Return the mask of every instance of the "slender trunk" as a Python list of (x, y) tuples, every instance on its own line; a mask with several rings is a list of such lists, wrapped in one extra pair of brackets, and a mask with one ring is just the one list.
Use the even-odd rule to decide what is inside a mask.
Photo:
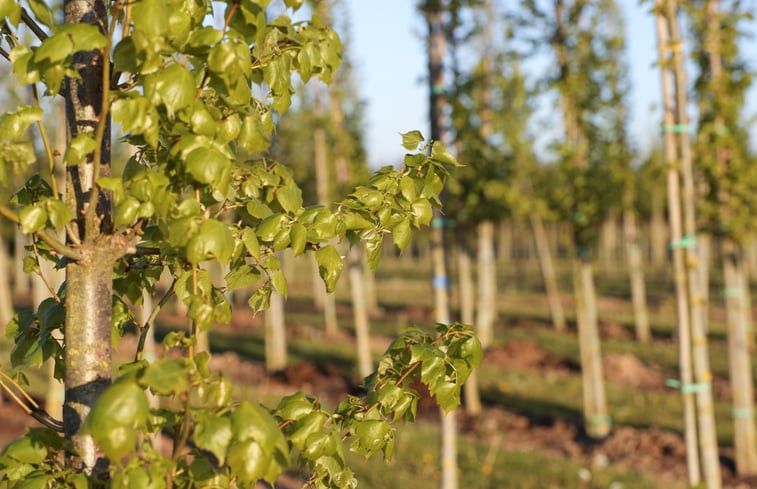
[(602, 224), (600, 256), (605, 271), (609, 272), (617, 269), (616, 265), (618, 244), (617, 227), (616, 216), (614, 212), (611, 212)]
[[(443, 24), (443, 13), (441, 5), (434, 0), (427, 0), (425, 9), (428, 31), (429, 113), (432, 140), (446, 142), (444, 114), (445, 105), (444, 90), (443, 62), (446, 49), (446, 42)], [(447, 324), (451, 321), (444, 230), (444, 221), (439, 209), (435, 207), (430, 235), (431, 241), (431, 259), (432, 263), (435, 312), (436, 322)], [(458, 489), (458, 482), (456, 410), (447, 413), (441, 412), (442, 422), (441, 475), (441, 489)]]
[(381, 309), (378, 302), (375, 272), (371, 270), (365, 253), (361, 253), (362, 259), (362, 264), (364, 287), (366, 306), (368, 313), (370, 317), (376, 317), (381, 315)]
[(651, 217), (649, 230), (650, 244), (650, 261), (654, 269), (659, 269), (665, 265), (667, 260), (667, 234), (665, 229), (664, 208), (663, 198), (664, 194), (663, 188), (657, 191), (652, 192), (651, 201)]
[[(320, 126), (313, 131), (314, 163), (316, 178), (316, 187), (319, 205), (328, 205), (330, 195), (328, 166), (326, 144), (326, 132), (324, 128)], [(322, 308), (324, 312), (325, 333), (332, 335), (336, 333), (337, 328), (335, 295), (326, 293), (325, 287), (318, 274), (318, 267), (313, 258), (314, 275), (313, 286), (314, 287), (313, 294), (315, 302), (317, 308)], [(317, 116), (322, 112), (319, 101), (316, 97), (316, 104), (314, 110)]]
[(366, 377), (373, 372), (373, 362), (371, 352), (369, 319), (365, 299), (365, 295), (363, 279), (363, 271), (361, 255), (361, 249), (356, 246), (349, 249), (348, 256), (349, 276), (355, 327), (358, 372), (361, 377)]
[[(475, 310), (475, 290), (472, 275), (472, 266), (470, 252), (465, 242), (459, 242), (457, 249), (460, 307), (461, 321), (465, 324), (474, 324)], [(478, 415), (481, 411), (481, 403), (479, 391), (477, 370), (474, 370), (464, 386), (465, 408), (466, 412), (470, 415)]]
[(608, 415), (604, 385), (597, 317), (596, 297), (591, 263), (587, 260), (576, 257), (573, 261), (573, 268), (579, 348), (580, 352), (582, 374), (584, 417), (587, 434), (594, 438), (602, 438), (609, 434), (611, 427), (611, 421)]
[(532, 213), (529, 217), (534, 237), (535, 246), (537, 251), (541, 271), (545, 287), (553, 324), (556, 330), (561, 332), (565, 330), (566, 324), (563, 308), (560, 300), (560, 296), (546, 232), (545, 233), (543, 222), (538, 214)]
[(283, 370), (287, 365), (287, 356), (286, 335), (284, 309), (284, 298), (278, 293), (274, 291), (271, 295), (270, 302), (270, 307), (264, 312), (265, 336), (265, 359), (266, 369), (270, 372)]
[(477, 265), (478, 287), (478, 298), (476, 322), (478, 335), (483, 348), (487, 349), (492, 345), (494, 337), (494, 324), (497, 313), (496, 290), (496, 279), (497, 267), (494, 257), (494, 223), (490, 221), (482, 221), (478, 227), (478, 261)]
[[(143, 290), (143, 303), (137, 310), (137, 320), (142, 326), (146, 325), (151, 314), (155, 306), (154, 305), (153, 297), (147, 290)], [(154, 329), (154, 325), (150, 325), (145, 338), (142, 358), (150, 362), (155, 362), (157, 353)], [(159, 397), (155, 395), (149, 389), (146, 391), (150, 408), (157, 409), (160, 407)], [(162, 439), (160, 434), (156, 434), (152, 441), (154, 449), (160, 450), (162, 446)]]
[(743, 267), (741, 252), (732, 240), (724, 238), (722, 242), (723, 248), (724, 290), (728, 328), (728, 340), (730, 379), (733, 397), (734, 448), (737, 473), (741, 476), (754, 475), (757, 471), (757, 432), (755, 428), (754, 413), (753, 383), (747, 324), (747, 311), (744, 306)]
[(711, 235), (705, 232), (699, 232), (697, 238), (697, 242), (699, 249), (699, 276), (701, 295), (702, 299), (701, 310), (705, 327), (707, 329), (710, 295), (709, 290), (710, 288), (709, 273), (712, 257), (712, 242)]
[(742, 262), (742, 275), (743, 295), (742, 295), (744, 303), (743, 307), (745, 312), (745, 316), (747, 332), (747, 341), (750, 352), (755, 353), (755, 335), (752, 308), (750, 280), (750, 274), (748, 268), (745, 263)]
[(650, 341), (650, 327), (649, 323), (646, 299), (646, 290), (644, 277), (642, 256), (638, 238), (638, 232), (636, 224), (636, 215), (632, 208), (627, 206), (623, 213), (623, 226), (626, 248), (626, 254), (630, 279), (636, 337), (639, 341), (646, 342)]
[[(682, 50), (672, 48), (673, 74), (675, 89), (676, 124), (687, 129), (677, 134), (680, 145), (680, 162), (682, 173), (683, 220), (685, 236), (694, 239), (697, 231), (695, 213), (695, 201), (696, 191), (694, 183), (691, 148), (688, 130), (689, 121), (687, 112), (688, 108), (685, 62)], [(692, 246), (686, 248), (687, 261), (689, 265), (688, 280), (691, 314), (692, 351), (696, 383), (703, 385), (711, 385), (712, 376), (709, 364), (705, 311), (703, 305), (700, 275), (698, 263), (701, 259), (695, 240)], [(712, 392), (711, 388), (699, 390), (696, 394), (698, 413), (700, 452), (702, 457), (703, 473), (708, 489), (718, 489), (722, 486)], [(683, 40), (680, 34), (677, 16), (678, 6), (676, 0), (668, 0), (666, 7), (669, 25), (671, 46), (683, 46)]]
[[(677, 332), (679, 344), (679, 363), (681, 391), (684, 408), (684, 432), (686, 449), (688, 480), (691, 487), (701, 483), (701, 467), (698, 452), (698, 429), (694, 390), (685, 386), (693, 386), (692, 352), (690, 316), (684, 248), (675, 245), (672, 249), (678, 327)], [(664, 138), (665, 159), (667, 166), (667, 187), (669, 219), (671, 243), (681, 243), (683, 232), (680, 191), (680, 177), (677, 165), (677, 153), (675, 137), (672, 131), (666, 131)], [(667, 58), (666, 50), (669, 43), (665, 19), (662, 13), (658, 8), (656, 23), (660, 61), (663, 66), (661, 74), (661, 86), (664, 110), (664, 127), (673, 127), (675, 123), (670, 77), (665, 65)], [(657, 0), (657, 7), (661, 8), (663, 0)]]
[(14, 281), (13, 292), (16, 297), (26, 299), (29, 293), (29, 278), (23, 268), (23, 260), (26, 253), (25, 247), (28, 241), (27, 236), (21, 232), (20, 227), (14, 227), (14, 243), (13, 266), (13, 273)]
[[(10, 322), (14, 314), (14, 310), (10, 284), (10, 274), (3, 272), (0, 276), (0, 334), (5, 334), (6, 325)], [(6, 244), (5, 240), (0, 233), (0, 270), (4, 271), (9, 269), (8, 256)]]
[(506, 220), (499, 221), (498, 229), (497, 252), (498, 267), (504, 267), (508, 265), (512, 258), (512, 242), (513, 236), (510, 221)]

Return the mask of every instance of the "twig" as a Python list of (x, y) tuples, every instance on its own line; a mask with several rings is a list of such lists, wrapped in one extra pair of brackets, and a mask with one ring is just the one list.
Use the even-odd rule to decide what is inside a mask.
[(32, 245), (35, 258), (37, 264), (37, 268), (36, 273), (41, 279), (53, 298), (56, 302), (61, 303), (61, 300), (57, 293), (53, 288), (42, 272), (41, 267), (40, 258), (38, 250), (37, 243), (36, 239), (32, 239)]
[[(58, 189), (55, 171), (55, 162), (52, 149), (42, 120), (40, 119), (37, 123), (43, 144), (48, 160), (48, 164), (50, 172), (51, 185), (56, 196), (58, 196)], [(37, 107), (41, 108), (38, 91), (35, 83), (31, 85), (34, 102)]]
[(21, 19), (26, 26), (30, 28), (30, 29), (40, 41), (44, 41), (48, 36), (42, 29), (36, 21), (30, 17), (25, 8), (21, 8)]
[(143, 352), (147, 335), (158, 313), (165, 304), (174, 294), (174, 286), (177, 280), (174, 280), (167, 292), (164, 295), (159, 302), (153, 309), (150, 315), (140, 329), (140, 335), (134, 361), (138, 361), (142, 359)]
[[(26, 413), (45, 426), (57, 432), (63, 432), (63, 423), (51, 416), (35, 402), (27, 392), (11, 377), (1, 370), (0, 371), (0, 386)], [(22, 395), (25, 401), (20, 398), (13, 389), (6, 384), (6, 379)]]
[[(69, 247), (45, 230), (40, 230), (36, 232), (40, 239), (49, 245), (58, 253), (73, 260), (79, 260), (83, 257), (81, 251), (75, 248)], [(21, 225), (20, 219), (14, 211), (2, 204), (0, 204), (0, 215), (6, 218), (15, 224)]]

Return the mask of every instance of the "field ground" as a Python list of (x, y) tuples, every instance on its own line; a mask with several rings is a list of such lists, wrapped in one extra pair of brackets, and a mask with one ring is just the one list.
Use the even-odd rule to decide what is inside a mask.
[[(648, 346), (633, 341), (632, 314), (625, 277), (618, 272), (597, 274), (603, 355), (609, 409), (615, 425), (607, 440), (590, 441), (581, 429), (581, 384), (574, 324), (563, 334), (552, 330), (535, 263), (501, 267), (509, 272), (500, 276), (499, 314), (494, 347), (487, 352), (479, 375), (485, 411), (478, 419), (459, 414), (461, 488), (685, 488), (685, 455), (682, 436), (682, 406), (679, 392), (665, 386), (666, 380), (678, 376), (671, 283), (663, 276), (652, 276), (648, 283), (654, 339)], [(359, 379), (355, 376), (351, 314), (345, 276), (337, 291), (340, 334), (335, 338), (324, 337), (321, 314), (312, 306), (309, 263), (295, 266), (286, 313), (290, 367), (268, 375), (263, 366), (262, 317), (240, 306), (230, 326), (219, 326), (211, 336), (211, 346), (215, 353), (212, 366), (235, 381), (235, 397), (270, 403), (277, 397), (301, 390), (320, 397), (325, 404), (333, 406), (347, 393), (359, 392)], [(353, 456), (353, 464), (363, 488), (397, 487), (430, 488), (438, 487), (438, 412), (430, 399), (421, 401), (418, 423), (399, 427), (395, 460), (388, 469), (378, 457), (367, 460)], [(429, 267), (407, 260), (385, 260), (376, 276), (381, 311), (371, 321), (375, 359), (380, 355), (391, 337), (410, 324), (431, 327), (431, 292)], [(726, 488), (757, 488), (757, 481), (735, 477), (731, 455), (732, 430), (723, 311), (717, 294), (712, 294), (710, 338), (721, 459)], [(8, 401), (0, 405), (0, 442), (6, 443), (34, 422)], [(185, 320), (169, 309), (159, 316), (158, 337), (172, 329), (186, 327)], [(32, 377), (31, 392), (40, 397), (45, 393), (42, 372)], [(116, 354), (126, 357), (135, 344), (133, 336), (124, 337)], [(572, 317), (567, 275), (561, 277), (564, 304)], [(300, 474), (290, 474), (282, 482), (282, 487), (299, 487)]]

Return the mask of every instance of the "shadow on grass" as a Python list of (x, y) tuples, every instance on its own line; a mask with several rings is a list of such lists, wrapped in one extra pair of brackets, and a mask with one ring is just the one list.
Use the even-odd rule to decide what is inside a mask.
[(501, 391), (497, 389), (490, 388), (481, 390), (481, 398), (485, 403), (502, 407), (506, 410), (528, 418), (532, 424), (546, 426), (553, 425), (556, 421), (561, 420), (582, 429), (583, 425), (581, 412), (574, 408), (550, 401), (530, 398)]

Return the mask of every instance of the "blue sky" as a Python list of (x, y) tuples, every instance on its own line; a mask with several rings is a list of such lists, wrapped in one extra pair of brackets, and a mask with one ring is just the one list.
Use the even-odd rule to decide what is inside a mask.
[[(418, 128), (427, 135), (427, 89), (423, 80), (426, 72), (425, 46), (422, 37), (425, 33), (425, 25), (415, 9), (416, 0), (344, 0), (351, 16), (351, 25), (349, 53), (356, 65), (359, 89), (367, 104), (367, 120), (366, 137), (369, 161), (374, 166), (397, 163), (403, 154), (398, 133)], [(619, 0), (625, 13), (628, 53), (632, 86), (630, 131), (633, 144), (643, 152), (658, 138), (659, 120), (660, 76), (654, 65), (656, 61), (656, 40), (653, 17), (648, 13), (649, 1), (640, 7), (638, 0)], [(757, 89), (753, 88), (747, 106), (747, 115), (757, 115)], [(757, 53), (757, 38), (745, 42), (745, 53)], [(506, 0), (495, 0), (500, 10)], [(753, 142), (757, 135), (753, 123)], [(757, 59), (752, 59), (752, 65), (757, 64)]]

